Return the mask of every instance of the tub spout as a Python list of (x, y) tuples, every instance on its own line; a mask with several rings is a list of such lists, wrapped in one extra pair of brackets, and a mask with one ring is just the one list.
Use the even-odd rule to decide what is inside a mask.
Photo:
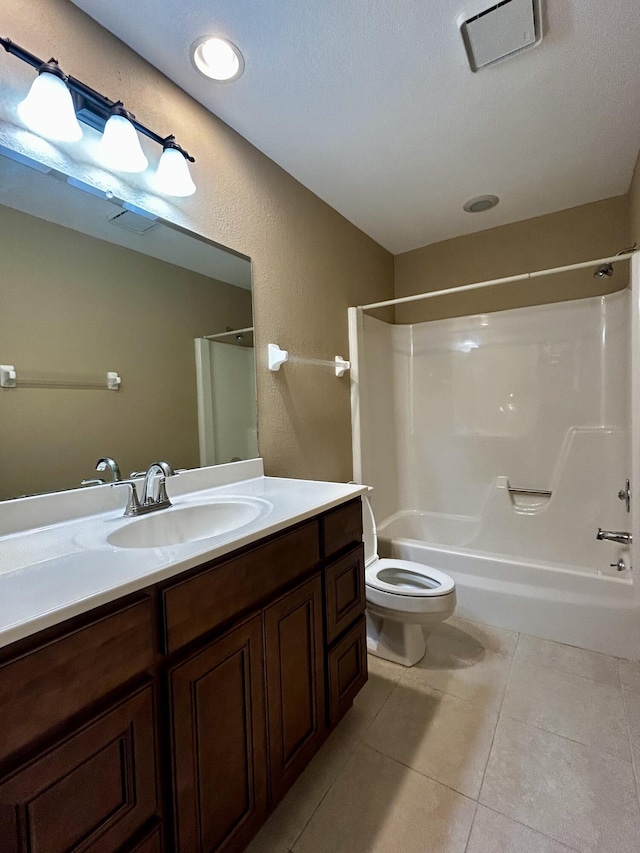
[(615, 542), (622, 544), (632, 544), (632, 534), (620, 531), (605, 531), (600, 528), (599, 527), (597, 535), (597, 540), (605, 540)]

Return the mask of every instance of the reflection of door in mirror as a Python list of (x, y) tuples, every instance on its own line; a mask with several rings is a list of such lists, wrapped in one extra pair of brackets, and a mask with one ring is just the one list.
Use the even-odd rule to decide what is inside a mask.
[[(96, 477), (94, 468), (100, 456), (116, 457), (124, 476), (147, 468), (155, 459), (166, 459), (176, 468), (191, 468), (199, 465), (198, 416), (193, 343), (195, 338), (253, 326), (250, 260), (141, 211), (137, 214), (115, 198), (83, 191), (59, 173), (43, 174), (0, 154), (0, 228), (3, 260), (0, 320), (0, 363), (16, 366), (16, 388), (0, 388), (0, 499), (79, 486), (82, 480)], [(237, 378), (222, 384), (232, 397), (217, 404), (218, 434), (239, 430), (234, 397), (241, 383)], [(256, 456), (255, 384), (251, 385), (253, 444), (248, 439), (241, 447), (216, 453), (216, 462)], [(116, 391), (102, 390), (98, 380), (110, 371), (117, 372), (123, 381)], [(221, 420), (227, 412), (235, 418), (228, 428)], [(248, 367), (244, 386), (255, 383)], [(91, 388), (78, 382), (83, 377), (93, 378)], [(253, 358), (253, 348), (248, 346), (245, 358)]]
[(252, 458), (258, 456), (256, 397), (254, 348), (246, 346), (236, 345), (236, 341), (226, 343), (199, 338), (195, 342), (198, 391), (198, 414), (200, 465), (204, 466)]

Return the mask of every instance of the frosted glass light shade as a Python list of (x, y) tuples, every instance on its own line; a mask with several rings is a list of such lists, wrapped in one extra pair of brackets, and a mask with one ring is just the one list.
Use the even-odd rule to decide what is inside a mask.
[(54, 74), (44, 71), (33, 81), (29, 92), (25, 98), (18, 106), (18, 113), (25, 126), (42, 137), (57, 141), (72, 142), (80, 140), (82, 136), (82, 130), (77, 120), (70, 92), (64, 80)]
[(187, 161), (182, 152), (175, 148), (168, 147), (164, 149), (160, 159), (154, 181), (155, 188), (167, 196), (186, 197), (195, 193), (196, 187), (191, 177)]
[(99, 157), (102, 163), (109, 169), (131, 173), (143, 172), (148, 167), (148, 161), (141, 147), (137, 132), (134, 126), (125, 116), (116, 114), (110, 116), (106, 123), (99, 145)]

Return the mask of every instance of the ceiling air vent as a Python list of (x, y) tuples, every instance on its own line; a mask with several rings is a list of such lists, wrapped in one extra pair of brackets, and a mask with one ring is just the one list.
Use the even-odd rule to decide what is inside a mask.
[(458, 18), (458, 24), (472, 71), (478, 70), (536, 45), (542, 40), (541, 0), (503, 0), (474, 13), (462, 13)]
[(155, 227), (158, 224), (152, 218), (140, 215), (130, 210), (122, 210), (112, 215), (108, 216), (110, 223), (129, 231), (139, 234), (143, 234)]

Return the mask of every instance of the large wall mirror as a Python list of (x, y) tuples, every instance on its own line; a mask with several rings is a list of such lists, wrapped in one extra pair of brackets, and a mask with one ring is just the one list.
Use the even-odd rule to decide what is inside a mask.
[[(54, 171), (44, 171), (0, 153), (0, 224), (1, 244), (0, 365), (15, 367), (15, 387), (0, 387), (0, 499), (71, 488), (99, 476), (94, 469), (100, 456), (115, 457), (125, 477), (161, 458), (178, 468), (189, 468), (258, 456), (250, 260), (119, 201)], [(109, 389), (108, 373), (116, 373), (121, 380), (117, 390)], [(11, 374), (4, 370), (4, 383), (12, 383)]]

